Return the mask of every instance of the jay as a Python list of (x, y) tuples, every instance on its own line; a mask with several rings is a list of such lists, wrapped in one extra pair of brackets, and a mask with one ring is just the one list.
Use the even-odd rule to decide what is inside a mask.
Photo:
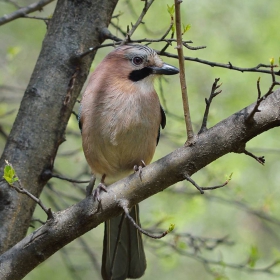
[[(91, 75), (82, 99), (79, 119), (82, 132), (82, 144), (86, 159), (93, 173), (100, 182), (98, 188), (104, 189), (106, 185), (111, 184), (131, 174), (134, 167), (150, 163), (154, 154), (159, 138), (160, 126), (164, 129), (166, 122), (165, 114), (160, 104), (158, 96), (153, 85), (154, 79), (159, 75), (172, 75), (180, 72), (177, 68), (163, 62), (154, 50), (147, 46), (130, 44), (118, 47), (108, 54)], [(139, 278), (144, 274), (146, 267), (146, 262), (141, 234), (127, 219), (122, 219), (120, 215), (105, 222), (105, 230), (103, 246), (102, 267), (101, 272), (104, 280), (122, 280), (128, 278)], [(130, 210), (130, 214), (139, 225), (139, 208), (137, 204)], [(99, 191), (96, 196), (99, 201)]]

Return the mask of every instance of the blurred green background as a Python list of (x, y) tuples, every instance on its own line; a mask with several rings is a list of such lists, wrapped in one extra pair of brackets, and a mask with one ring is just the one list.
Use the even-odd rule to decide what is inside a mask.
[[(174, 232), (161, 240), (150, 240), (144, 236), (148, 267), (143, 279), (177, 279), (277, 279), (275, 275), (261, 271), (251, 271), (261, 269), (280, 259), (280, 211), (279, 198), (280, 168), (279, 127), (257, 137), (248, 143), (247, 149), (259, 156), (264, 155), (266, 159), (265, 167), (243, 154), (229, 154), (215, 161), (192, 177), (200, 186), (212, 186), (221, 184), (233, 173), (231, 182), (226, 187), (208, 192), (203, 196), (187, 182), (181, 182), (141, 203), (141, 220), (143, 228), (153, 231), (166, 230), (171, 222), (176, 225)], [(217, 0), (207, 1), (184, 0), (181, 6), (183, 23), (192, 25), (191, 29), (184, 35), (184, 40), (193, 40), (193, 46), (206, 45), (206, 49), (194, 51), (184, 49), (184, 55), (227, 64), (229, 60), (233, 65), (241, 67), (254, 67), (260, 63), (269, 64), (270, 57), (275, 57), (276, 64), (280, 55), (278, 34), (280, 2), (276, 0), (232, 1)], [(0, 27), (0, 125), (4, 132), (0, 137), (0, 153), (3, 149), (5, 144), (5, 136), (10, 130), (38, 56), (46, 30), (46, 24), (42, 21), (31, 19), (19, 19)], [(215, 78), (220, 78), (223, 92), (215, 98), (210, 110), (208, 128), (255, 101), (257, 96), (256, 82), (260, 76), (262, 93), (266, 92), (271, 82), (271, 75), (256, 73), (243, 73), (187, 61), (185, 65), (193, 124), (196, 132), (199, 130), (205, 107), (204, 99), (208, 97)], [(73, 242), (47, 260), (23, 279), (29, 280), (38, 279), (101, 279), (99, 268), (101, 260), (103, 233), (103, 225), (88, 233), (80, 239)], [(156, 82), (156, 87), (167, 114), (167, 127), (163, 132), (154, 159), (158, 159), (184, 144), (186, 138), (178, 74)], [(80, 134), (74, 114), (69, 121), (66, 135), (67, 141), (60, 146), (55, 163), (55, 172), (69, 178), (88, 180), (91, 174), (82, 151)], [(55, 210), (64, 209), (83, 198), (86, 184), (73, 184), (53, 178), (46, 187), (41, 197), (45, 204)], [(160, 38), (170, 24), (170, 17), (167, 11), (167, 3), (170, 7), (174, 1), (166, 0), (156, 0), (144, 19), (145, 26), (141, 25), (131, 38)], [(131, 22), (135, 22), (143, 7), (143, 1), (130, 1), (120, 0), (114, 14), (122, 14), (112, 21), (124, 30)], [(16, 9), (12, 2), (0, 0), (0, 16), (11, 13)], [(52, 3), (40, 11), (29, 16), (51, 17), (56, 3)], [(99, 49), (92, 67), (92, 71), (112, 48)], [(45, 214), (37, 208), (33, 218), (45, 220)], [(20, 7), (32, 4), (31, 0), (16, 1)], [(228, 241), (222, 241), (214, 248), (210, 248), (217, 240), (226, 236)], [(161, 58), (168, 63), (178, 66), (176, 59)], [(160, 51), (164, 43), (154, 43), (152, 47)], [(111, 33), (121, 37), (120, 33), (110, 25)], [(174, 43), (167, 51), (176, 54)], [(219, 263), (217, 265), (207, 265), (206, 261)], [(36, 228), (41, 225), (35, 221), (31, 224)], [(280, 273), (280, 268), (276, 267), (273, 272)], [(77, 113), (79, 104), (74, 108)], [(198, 237), (209, 238), (205, 241)]]

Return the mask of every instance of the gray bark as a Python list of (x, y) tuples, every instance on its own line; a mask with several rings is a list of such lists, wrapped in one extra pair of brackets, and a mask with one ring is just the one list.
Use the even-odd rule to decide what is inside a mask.
[(0, 257), (0, 271), (1, 279), (11, 279), (15, 280), (20, 279), (31, 270), (58, 250), (76, 238), (108, 219), (119, 214), (122, 211), (120, 205), (124, 204), (130, 207), (149, 197), (163, 190), (169, 186), (184, 179), (186, 175), (191, 175), (218, 158), (231, 152), (242, 153), (247, 142), (255, 136), (275, 127), (280, 126), (280, 91), (279, 89), (261, 103), (260, 110), (262, 111), (255, 114), (253, 122), (247, 123), (245, 119), (253, 108), (254, 104), (247, 107), (219, 123), (210, 129), (197, 136), (193, 145), (186, 147), (182, 147), (154, 163), (149, 165), (142, 170), (142, 180), (140, 180), (139, 174), (134, 174), (110, 186), (107, 193), (101, 193), (101, 201), (102, 207), (90, 196), (75, 205), (55, 214), (54, 219), (50, 220), (36, 231), (22, 240), (16, 245)]
[[(84, 1), (74, 0), (59, 0), (52, 18), (49, 23), (46, 34), (39, 57), (29, 83), (22, 100), (18, 114), (0, 160), (0, 172), (4, 171), (5, 159), (12, 163), (24, 187), (38, 198), (49, 177), (48, 175), (52, 169), (58, 147), (64, 140), (64, 132), (73, 107), (87, 77), (94, 54), (87, 55), (82, 59), (77, 59), (77, 54), (85, 52), (88, 48), (100, 45), (104, 40), (100, 35), (100, 30), (108, 25), (118, 0), (88, 0)], [(7, 185), (5, 181), (0, 180), (0, 253), (4, 252), (23, 238), (27, 231), (35, 206), (34, 201), (24, 195), (19, 195)]]

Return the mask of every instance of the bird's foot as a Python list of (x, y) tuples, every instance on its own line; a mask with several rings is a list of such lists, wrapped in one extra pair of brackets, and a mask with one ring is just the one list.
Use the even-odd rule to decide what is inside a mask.
[(105, 184), (102, 182), (101, 181), (93, 192), (93, 199), (98, 201), (99, 202), (101, 201), (100, 194), (101, 191), (107, 192), (107, 188)]
[(146, 168), (146, 165), (144, 161), (142, 160), (141, 159), (141, 163), (138, 167), (138, 165), (134, 165), (134, 166), (133, 170), (134, 168), (134, 173), (138, 172), (139, 170), (139, 176), (141, 181), (142, 179), (142, 170), (145, 166)]

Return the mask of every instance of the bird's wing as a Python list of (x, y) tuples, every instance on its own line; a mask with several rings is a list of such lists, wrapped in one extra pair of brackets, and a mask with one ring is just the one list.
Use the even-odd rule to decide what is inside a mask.
[(78, 124), (81, 132), (82, 132), (82, 122), (81, 117), (82, 109), (82, 105), (80, 105), (80, 106), (77, 119), (78, 120)]
[[(161, 123), (160, 123), (163, 130), (165, 128), (166, 124), (166, 115), (164, 110), (160, 104), (161, 118)], [(157, 144), (158, 144), (160, 136), (160, 127), (159, 127), (157, 139)]]
[(166, 115), (164, 110), (162, 106), (160, 104), (161, 118), (161, 125), (162, 129), (164, 129), (166, 125)]

